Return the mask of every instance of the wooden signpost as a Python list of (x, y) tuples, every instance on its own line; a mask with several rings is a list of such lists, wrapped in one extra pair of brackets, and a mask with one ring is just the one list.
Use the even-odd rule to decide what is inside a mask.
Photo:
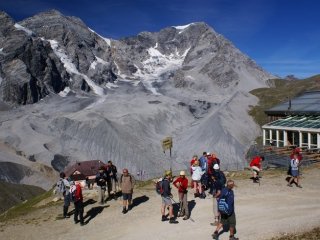
[(172, 166), (171, 159), (171, 152), (173, 145), (172, 137), (167, 137), (163, 140), (162, 141), (162, 147), (164, 154), (165, 152), (165, 151), (169, 149), (170, 157), (170, 169), (172, 172), (172, 168), (171, 164)]

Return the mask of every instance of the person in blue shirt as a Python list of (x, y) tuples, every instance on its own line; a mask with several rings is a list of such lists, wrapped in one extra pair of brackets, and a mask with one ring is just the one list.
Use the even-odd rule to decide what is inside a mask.
[(236, 218), (234, 208), (234, 194), (233, 190), (232, 190), (235, 185), (233, 179), (232, 181), (231, 179), (227, 181), (227, 187), (222, 189), (221, 194), (218, 199), (225, 198), (228, 205), (228, 214), (222, 213), (220, 210), (221, 220), (219, 224), (218, 224), (216, 229), (212, 235), (213, 239), (218, 239), (219, 237), (219, 232), (223, 227), (224, 226), (229, 225), (229, 227), (230, 235), (229, 240), (239, 240), (238, 238), (234, 237), (236, 226)]

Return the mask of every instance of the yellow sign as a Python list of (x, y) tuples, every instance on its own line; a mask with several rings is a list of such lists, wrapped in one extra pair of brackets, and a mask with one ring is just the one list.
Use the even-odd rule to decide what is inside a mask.
[(163, 151), (168, 150), (166, 149), (171, 149), (173, 145), (172, 138), (173, 137), (168, 137), (163, 140), (162, 141), (162, 145)]

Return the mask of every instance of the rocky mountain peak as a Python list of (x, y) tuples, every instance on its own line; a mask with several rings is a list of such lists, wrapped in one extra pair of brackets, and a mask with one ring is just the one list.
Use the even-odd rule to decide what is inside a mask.
[(13, 30), (14, 20), (6, 13), (2, 11), (0, 11), (0, 37), (2, 37), (6, 36), (9, 32)]

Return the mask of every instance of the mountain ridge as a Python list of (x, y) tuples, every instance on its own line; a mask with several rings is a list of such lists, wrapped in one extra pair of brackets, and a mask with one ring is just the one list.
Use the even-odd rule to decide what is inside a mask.
[[(0, 39), (0, 76), (2, 80), (0, 84), (0, 97), (3, 101), (16, 107), (0, 115), (0, 139), (5, 143), (24, 153), (27, 159), (31, 159), (52, 168), (60, 165), (55, 163), (58, 158), (70, 163), (90, 159), (113, 160), (119, 168), (128, 167), (132, 173), (145, 172), (144, 178), (161, 175), (163, 170), (172, 166), (175, 169), (187, 169), (190, 156), (204, 151), (215, 152), (222, 161), (222, 169), (242, 169), (245, 165), (245, 151), (260, 132), (260, 128), (247, 113), (250, 105), (257, 105), (258, 99), (249, 93), (250, 90), (269, 86), (268, 80), (274, 76), (263, 70), (221, 35), (217, 33), (206, 23), (194, 23), (183, 26), (168, 27), (156, 32), (142, 32), (135, 36), (117, 40), (105, 38), (96, 33), (77, 18), (67, 17), (56, 11), (48, 11), (26, 19), (17, 23), (11, 22), (10, 28), (0, 27), (0, 31), (9, 31), (10, 35), (3, 35)], [(160, 141), (168, 136), (173, 136), (174, 146), (171, 159), (162, 153)], [(8, 22), (7, 17), (0, 17), (0, 22)]]

